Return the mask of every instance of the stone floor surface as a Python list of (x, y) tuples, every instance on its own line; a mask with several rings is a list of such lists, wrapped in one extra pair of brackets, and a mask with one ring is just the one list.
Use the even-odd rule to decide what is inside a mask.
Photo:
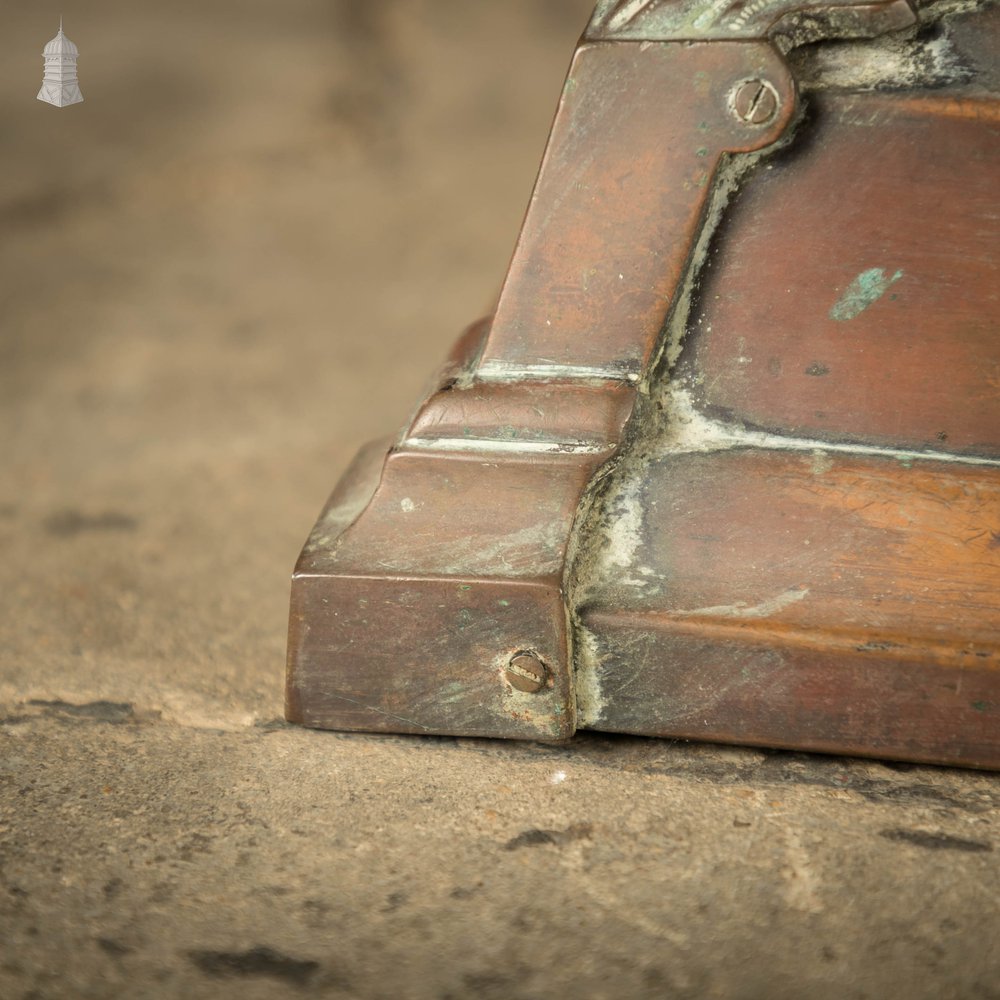
[[(0, 12), (0, 695), (0, 997), (373, 998), (540, 1000), (544, 998), (1000, 998), (1000, 779), (984, 773), (591, 735), (559, 747), (465, 740), (354, 736), (306, 731), (280, 721), (289, 570), (317, 512), (357, 445), (397, 427), (462, 325), (488, 309), (510, 252), (568, 58), (590, 0), (220, 0), (210, 4), (67, 0), (61, 6), (6, 4)], [(36, 101), (43, 46), (61, 14), (79, 50), (83, 104), (59, 110)]]

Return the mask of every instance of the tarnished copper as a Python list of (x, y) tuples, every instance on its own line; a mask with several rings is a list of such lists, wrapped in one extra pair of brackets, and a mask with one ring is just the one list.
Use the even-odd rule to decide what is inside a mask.
[(601, 2), (573, 60), (517, 247), (495, 313), (464, 335), (408, 426), (393, 442), (369, 446), (348, 470), (306, 544), (293, 580), (286, 711), (291, 720), (328, 728), (565, 740), (581, 727), (1000, 767), (1000, 352), (997, 339), (995, 189), (997, 99), (981, 66), (985, 33), (955, 31), (955, 77), (923, 86), (918, 70), (892, 94), (874, 91), (863, 45), (832, 89), (799, 58), (810, 91), (803, 102), (786, 53), (817, 38), (869, 38), (902, 30), (893, 52), (924, 43), (905, 0), (710, 4), (694, 0)]

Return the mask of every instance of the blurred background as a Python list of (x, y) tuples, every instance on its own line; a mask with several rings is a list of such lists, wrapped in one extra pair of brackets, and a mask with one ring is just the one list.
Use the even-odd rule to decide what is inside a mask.
[[(363, 440), (396, 430), (461, 328), (488, 310), (504, 275), (571, 53), (589, 15), (591, 0), (277, 0), (8, 2), (0, 10), (0, 451), (0, 535), (6, 552), (0, 584), (11, 600), (0, 694), (10, 697), (135, 696), (170, 713), (208, 715), (220, 722), (280, 713), (288, 578), (299, 548), (343, 466)], [(42, 47), (55, 34), (62, 14), (66, 34), (78, 47), (82, 104), (57, 109), (35, 99), (42, 77)]]

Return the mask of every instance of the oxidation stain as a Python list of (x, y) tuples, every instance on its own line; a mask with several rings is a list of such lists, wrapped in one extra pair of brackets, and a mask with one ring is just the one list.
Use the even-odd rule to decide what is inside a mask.
[(51, 514), (44, 522), (44, 528), (51, 535), (67, 538), (74, 537), (86, 532), (117, 531), (132, 531), (138, 527), (138, 521), (134, 518), (118, 511), (107, 511), (94, 515), (89, 515), (75, 509), (68, 509)]
[(562, 831), (533, 828), (524, 831), (507, 842), (505, 846), (505, 850), (512, 851), (525, 847), (531, 847), (545, 845), (554, 845), (558, 846), (578, 840), (585, 839), (590, 839), (593, 829), (591, 824), (575, 824)]
[(26, 703), (31, 706), (41, 708), (46, 715), (79, 718), (115, 724), (131, 723), (135, 718), (134, 706), (130, 703), (118, 703), (102, 700), (80, 704), (75, 704), (60, 700), (46, 700), (32, 699)]
[(996, 531), (992, 531), (989, 543), (989, 548), (995, 549), (1000, 548), (1000, 532)]
[(188, 951), (188, 958), (206, 975), (220, 978), (229, 977), (270, 977), (301, 987), (307, 986), (320, 967), (316, 961), (291, 957), (269, 947), (259, 945), (242, 952), (199, 950)]
[(855, 646), (855, 650), (859, 652), (868, 652), (889, 651), (896, 648), (901, 648), (901, 644), (891, 641), (876, 641), (872, 640)]
[(817, 362), (813, 362), (804, 370), (804, 374), (809, 376), (820, 377), (828, 375), (830, 372), (830, 368), (824, 364)]
[(966, 839), (944, 834), (936, 834), (923, 831), (896, 828), (880, 831), (880, 836), (886, 839), (909, 844), (931, 850), (949, 850), (975, 853), (992, 851), (992, 845), (988, 843)]
[(845, 322), (855, 318), (880, 299), (892, 285), (903, 277), (903, 270), (898, 270), (889, 277), (884, 268), (870, 268), (860, 273), (851, 283), (840, 298), (830, 309), (829, 317), (836, 321)]

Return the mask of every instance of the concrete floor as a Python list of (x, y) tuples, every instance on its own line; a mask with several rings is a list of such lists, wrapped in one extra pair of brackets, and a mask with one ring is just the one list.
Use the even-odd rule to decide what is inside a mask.
[[(504, 272), (567, 61), (591, 0), (426, 0), (152, 3), (65, 0), (53, 13), (30, 4), (0, 11), (0, 457), (0, 998), (108, 997), (621, 998), (1000, 998), (1000, 779), (987, 774), (593, 735), (560, 747), (443, 739), (382, 738), (302, 731), (280, 721), (289, 570), (326, 494), (360, 442), (395, 429), (462, 325), (486, 310)], [(60, 8), (80, 53), (83, 105), (58, 110), (36, 101), (42, 44), (54, 33)]]

